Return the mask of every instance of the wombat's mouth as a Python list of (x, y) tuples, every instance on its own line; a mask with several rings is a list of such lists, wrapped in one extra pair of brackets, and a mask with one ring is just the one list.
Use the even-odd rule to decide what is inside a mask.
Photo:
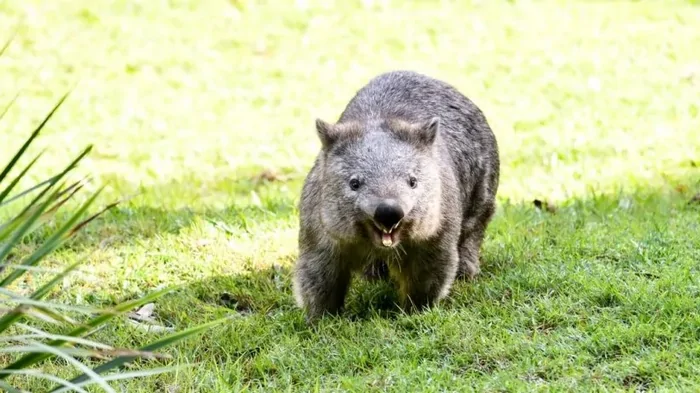
[(380, 244), (385, 247), (392, 247), (398, 244), (399, 240), (399, 234), (401, 230), (401, 221), (389, 229), (385, 229), (374, 223), (373, 228), (370, 229), (370, 232), (374, 232), (372, 236), (376, 242)]

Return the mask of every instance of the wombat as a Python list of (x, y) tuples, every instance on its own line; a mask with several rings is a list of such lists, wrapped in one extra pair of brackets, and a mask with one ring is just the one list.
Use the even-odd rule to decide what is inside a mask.
[(314, 320), (326, 313), (335, 314), (342, 310), (353, 272), (385, 272), (397, 283), (403, 308), (408, 311), (430, 307), (447, 295), (456, 278), (472, 278), (480, 272), (479, 254), (485, 230), (494, 213), (500, 166), (496, 139), (481, 110), (471, 101), (448, 83), (411, 71), (392, 71), (375, 77), (353, 97), (335, 125), (317, 118), (316, 129), (322, 146), (302, 188), (300, 204), (299, 255), (294, 267), (294, 290), (297, 304), (306, 310), (307, 320)]

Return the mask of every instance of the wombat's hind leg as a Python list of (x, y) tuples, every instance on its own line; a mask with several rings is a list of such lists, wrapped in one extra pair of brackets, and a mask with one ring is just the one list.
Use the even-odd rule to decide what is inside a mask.
[(469, 233), (462, 242), (459, 249), (460, 259), (459, 268), (457, 274), (457, 279), (473, 279), (481, 272), (480, 263), (481, 246), (483, 241), (485, 231), (484, 227), (479, 226)]
[(481, 248), (485, 234), (486, 229), (494, 214), (495, 210), (495, 203), (492, 201), (485, 203), (480, 212), (474, 218), (468, 219), (463, 230), (461, 243), (459, 246), (459, 267), (457, 273), (457, 279), (473, 279), (481, 272), (480, 261)]
[(307, 320), (312, 321), (326, 314), (337, 314), (342, 310), (350, 281), (350, 272), (329, 261), (323, 261), (320, 257), (313, 260), (301, 257), (296, 266), (294, 274), (294, 290), (296, 299), (299, 306), (305, 308), (307, 313)]
[(459, 263), (459, 267), (457, 273), (457, 278), (462, 279), (474, 279), (480, 272), (480, 262), (479, 258), (480, 254), (480, 249), (483, 238), (483, 231), (474, 231), (466, 237), (460, 246), (459, 255), (460, 260)]
[(480, 272), (480, 260), (481, 248), (485, 234), (486, 229), (494, 214), (495, 210), (495, 205), (492, 201), (484, 208), (474, 221), (468, 222), (467, 226), (463, 230), (463, 238), (459, 248), (459, 256), (460, 260), (459, 267), (457, 274), (458, 279), (474, 279)]

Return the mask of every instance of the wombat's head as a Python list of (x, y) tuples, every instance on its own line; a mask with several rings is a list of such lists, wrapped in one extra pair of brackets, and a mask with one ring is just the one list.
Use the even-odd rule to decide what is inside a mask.
[(323, 224), (329, 235), (342, 241), (356, 242), (364, 240), (374, 247), (386, 249), (397, 246), (402, 240), (415, 241), (427, 238), (437, 231), (440, 219), (441, 186), (437, 147), (439, 136), (440, 122), (437, 117), (418, 123), (411, 123), (400, 120), (386, 120), (367, 123), (346, 123), (330, 124), (320, 120), (316, 120), (316, 128), (323, 147), (322, 183), (321, 216)]

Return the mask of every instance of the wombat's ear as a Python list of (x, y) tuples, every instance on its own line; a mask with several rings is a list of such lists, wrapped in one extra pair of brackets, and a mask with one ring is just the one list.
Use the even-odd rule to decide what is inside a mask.
[(433, 117), (425, 122), (419, 125), (417, 132), (417, 135), (421, 143), (427, 146), (432, 145), (435, 140), (440, 127), (440, 117)]
[(323, 148), (327, 148), (331, 146), (335, 140), (337, 136), (333, 125), (324, 121), (320, 119), (316, 119), (316, 128), (318, 136), (323, 146)]

